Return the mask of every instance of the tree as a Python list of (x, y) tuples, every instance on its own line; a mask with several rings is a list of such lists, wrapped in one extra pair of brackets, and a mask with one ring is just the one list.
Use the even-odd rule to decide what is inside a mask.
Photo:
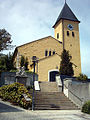
[(76, 77), (76, 80), (80, 80), (83, 81), (88, 80), (88, 76), (84, 74), (80, 73), (78, 77)]
[(22, 68), (24, 66), (25, 60), (24, 56), (21, 56), (20, 65)]
[(8, 71), (13, 70), (15, 69), (13, 63), (13, 54), (9, 53), (9, 54), (1, 56), (0, 59), (0, 72)]
[(0, 72), (3, 72), (7, 70), (5, 62), (7, 62), (5, 60), (5, 56), (1, 56), (0, 59)]
[(28, 67), (28, 58), (26, 56), (25, 63), (25, 70), (29, 70)]
[(13, 47), (11, 44), (12, 43), (11, 36), (5, 29), (0, 29), (0, 51), (5, 50), (7, 50)]
[(24, 65), (26, 71), (27, 69), (28, 71), (28, 58), (26, 56), (26, 58), (23, 56), (21, 56), (20, 66), (23, 67)]
[(7, 54), (5, 58), (7, 71), (13, 70), (17, 69), (14, 67), (13, 60), (13, 54), (9, 53), (10, 54)]
[(72, 68), (72, 63), (70, 62), (71, 58), (70, 54), (69, 56), (69, 51), (67, 51), (64, 49), (61, 55), (61, 59), (60, 68), (60, 74), (63, 75), (73, 76), (74, 75), (73, 66)]

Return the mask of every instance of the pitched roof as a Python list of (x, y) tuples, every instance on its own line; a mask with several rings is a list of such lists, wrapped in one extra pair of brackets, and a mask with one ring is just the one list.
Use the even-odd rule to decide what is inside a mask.
[(74, 14), (70, 8), (67, 4), (68, 3), (65, 3), (63, 8), (56, 21), (53, 27), (54, 28), (57, 23), (62, 19), (69, 20), (73, 21), (80, 22)]
[(15, 47), (17, 48), (21, 47), (25, 45), (33, 43), (39, 41), (43, 40), (47, 38), (51, 38), (62, 44), (62, 42), (58, 40), (51, 36), (46, 36), (46, 37), (38, 39), (39, 40), (35, 40), (31, 42), (26, 43), (22, 45)]
[(16, 52), (17, 54), (18, 48), (19, 48), (25, 45), (26, 45), (39, 41), (43, 40), (47, 38), (51, 38), (60, 43), (61, 45), (62, 43), (62, 42), (58, 40), (51, 36), (47, 36), (47, 37), (42, 38), (28, 43), (21, 45), (16, 47), (14, 51), (13, 58), (14, 59)]

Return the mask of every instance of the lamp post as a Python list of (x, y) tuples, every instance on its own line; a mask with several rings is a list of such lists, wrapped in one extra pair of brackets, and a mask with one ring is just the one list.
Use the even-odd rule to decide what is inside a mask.
[(34, 87), (35, 75), (35, 65), (38, 59), (35, 55), (34, 57), (33, 55), (32, 60), (34, 68), (33, 75), (33, 88), (32, 101), (32, 112), (34, 109)]

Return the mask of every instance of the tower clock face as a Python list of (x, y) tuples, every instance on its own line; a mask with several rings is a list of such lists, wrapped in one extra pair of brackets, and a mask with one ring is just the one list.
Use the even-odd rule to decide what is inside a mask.
[(67, 26), (69, 30), (73, 30), (73, 26), (71, 24), (67, 24), (69, 25)]

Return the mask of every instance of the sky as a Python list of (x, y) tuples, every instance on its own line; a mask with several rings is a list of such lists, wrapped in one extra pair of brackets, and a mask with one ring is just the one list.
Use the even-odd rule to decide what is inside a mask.
[[(58, 16), (64, 5), (65, 1), (65, 0), (4, 0), (0, 0), (0, 29), (1, 29), (5, 28), (12, 36), (12, 40), (13, 40), (12, 44), (18, 46), (38, 39), (41, 38), (48, 36), (53, 36), (54, 38), (54, 31), (52, 27), (54, 24)], [(89, 44), (90, 38), (90, 0), (66, 0), (69, 6), (76, 16), (81, 22), (79, 26), (80, 38), (80, 45), (81, 57), (82, 73), (86, 74), (90, 79), (90, 57), (89, 59), (90, 53), (90, 42)], [(11, 51), (5, 51), (2, 53), (7, 53)], [(15, 50), (13, 48), (13, 50), (11, 52)]]

